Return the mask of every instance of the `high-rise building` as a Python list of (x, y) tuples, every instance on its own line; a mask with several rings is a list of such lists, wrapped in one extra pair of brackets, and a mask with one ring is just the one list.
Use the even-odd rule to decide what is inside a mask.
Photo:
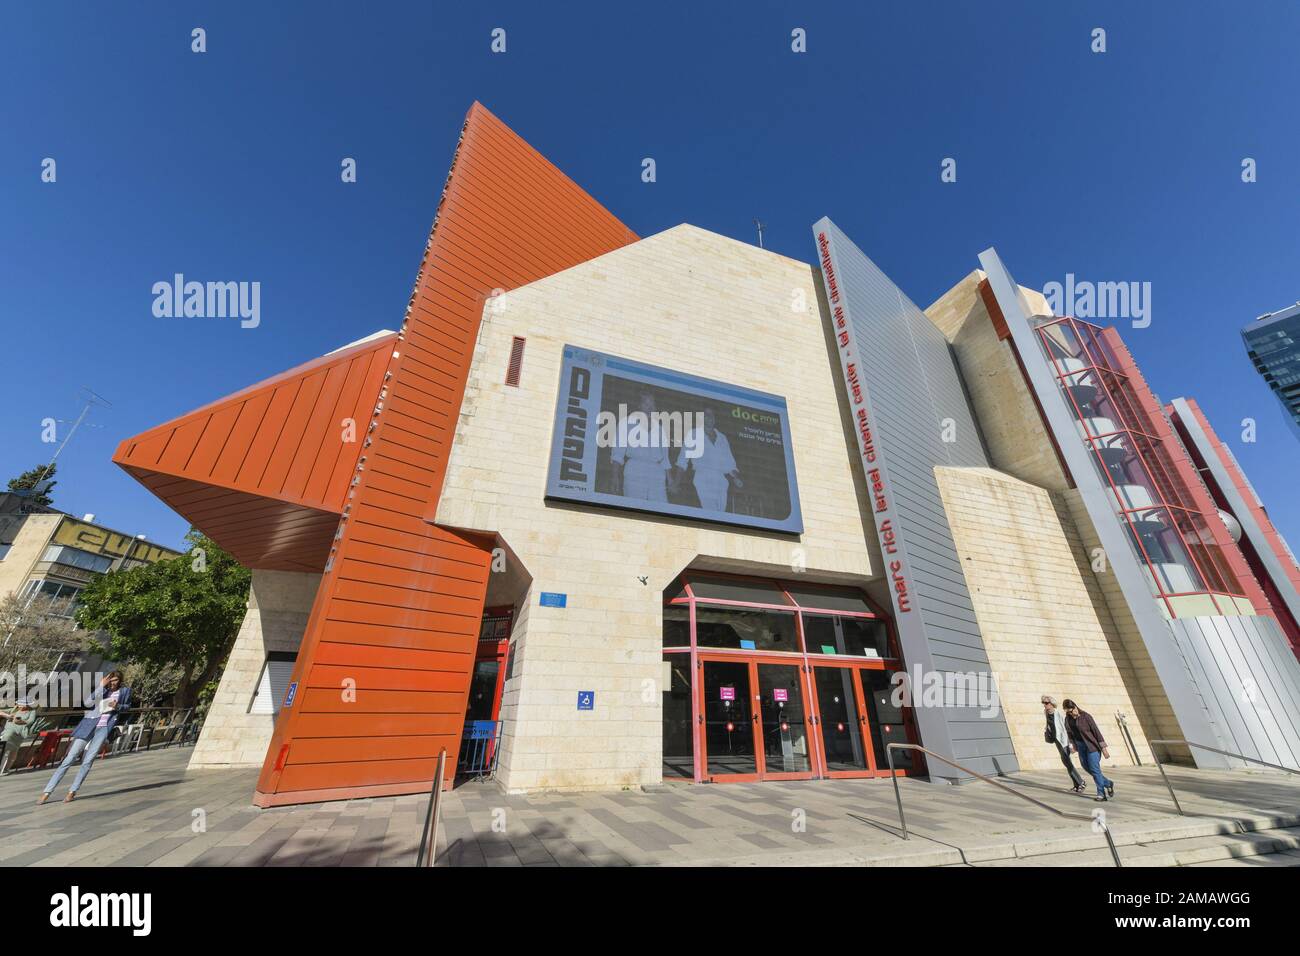
[(1294, 306), (1262, 316), (1243, 329), (1242, 334), (1248, 353), (1257, 370), (1282, 404), (1293, 433), (1300, 439), (1300, 301)]
[[(427, 790), (442, 750), (458, 764), (488, 756), (509, 791), (621, 788), (675, 778), (717, 782), (922, 774), (937, 780), (1060, 765), (1055, 749), (1043, 746), (1042, 694), (1074, 698), (1099, 719), (1117, 763), (1150, 762), (1153, 739), (1192, 740), (1173, 755), (1202, 766), (1232, 766), (1219, 750), (1295, 766), (1300, 757), (1300, 666), (1277, 619), (1282, 611), (1233, 537), (1207, 484), (1116, 331), (1051, 313), (1041, 295), (1016, 285), (995, 251), (923, 311), (827, 218), (813, 225), (812, 262), (799, 261), (686, 224), (640, 239), (477, 103), (467, 117), (402, 328), (358, 342), (123, 442), (114, 460), (254, 571), (249, 607), (191, 765), (260, 765), (259, 806)], [(889, 745), (911, 742), (943, 758), (933, 761)]]

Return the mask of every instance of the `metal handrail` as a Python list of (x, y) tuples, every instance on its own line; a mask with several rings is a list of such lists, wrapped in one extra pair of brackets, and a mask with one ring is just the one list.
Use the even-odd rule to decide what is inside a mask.
[(904, 840), (909, 839), (897, 773), (894, 768), (893, 751), (897, 749), (915, 750), (940, 761), (1022, 799), (1060, 816), (1100, 825), (1116, 867), (1123, 867), (1118, 851), (1104, 818), (1074, 813), (1062, 810), (1021, 792), (919, 745), (902, 743), (889, 743), (886, 748)]
[[(1257, 764), (1292, 774), (1300, 775), (1300, 770), (1276, 764), (1256, 758), (1185, 740), (1161, 739), (1149, 739), (1148, 743), (1154, 745), (1180, 744), (1189, 747), (1194, 747)], [(1159, 755), (1153, 746), (1152, 753), (1155, 764), (1159, 770), (1177, 810), (1180, 815), (1187, 815), (1178, 800), (1171, 783), (1165, 772), (1160, 760)]]
[(417, 868), (424, 866), (432, 867), (435, 860), (438, 828), (440, 820), (441, 800), (445, 771), (447, 752), (444, 747), (439, 754), (436, 771), (433, 783), (430, 802), (421, 836), (421, 841), (415, 864)]

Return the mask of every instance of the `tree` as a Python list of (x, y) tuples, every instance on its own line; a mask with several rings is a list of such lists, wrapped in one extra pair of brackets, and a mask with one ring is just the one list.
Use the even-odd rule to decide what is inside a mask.
[(77, 621), (82, 627), (105, 630), (109, 635), (109, 658), (147, 668), (162, 676), (170, 666), (178, 670), (171, 705), (180, 708), (193, 707), (204, 687), (219, 677), (245, 613), (252, 573), (195, 528), (185, 536), (191, 547), (183, 557), (101, 575), (81, 592)]
[(13, 593), (0, 600), (0, 672), (15, 674), (22, 666), (30, 673), (50, 671), (73, 655), (87, 648), (89, 635), (76, 629), (73, 621), (68, 615), (68, 602), (40, 595), (28, 598)]
[(57, 482), (53, 480), (58, 466), (53, 463), (49, 465), (41, 465), (22, 473), (18, 476), (9, 480), (8, 485), (9, 491), (19, 493), (30, 492), (37, 483), (38, 477), (45, 486), (40, 492), (26, 497), (28, 502), (43, 508), (51, 506), (53, 488)]

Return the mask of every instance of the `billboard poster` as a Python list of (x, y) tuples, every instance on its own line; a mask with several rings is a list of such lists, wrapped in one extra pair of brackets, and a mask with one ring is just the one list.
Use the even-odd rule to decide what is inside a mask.
[(546, 493), (548, 498), (794, 533), (803, 531), (785, 398), (567, 345), (563, 355)]

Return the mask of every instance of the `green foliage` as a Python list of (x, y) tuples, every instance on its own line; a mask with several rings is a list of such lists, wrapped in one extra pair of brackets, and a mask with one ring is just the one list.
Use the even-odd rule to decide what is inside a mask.
[(41, 465), (24, 472), (8, 481), (8, 490), (12, 492), (23, 492), (28, 491), (37, 483), (37, 479), (44, 473), (43, 481), (49, 480), (49, 484), (43, 492), (28, 497), (28, 501), (41, 507), (49, 507), (52, 503), (52, 493), (57, 481), (52, 481), (57, 470), (57, 464)]
[(39, 595), (29, 598), (12, 593), (0, 600), (0, 672), (14, 673), (23, 665), (29, 673), (51, 670), (68, 657), (87, 649), (87, 634), (74, 628), (73, 622), (68, 616), (68, 602)]
[(110, 636), (109, 657), (163, 674), (171, 667), (177, 670), (172, 706), (192, 707), (203, 688), (219, 676), (245, 613), (252, 573), (196, 529), (185, 536), (191, 547), (183, 557), (102, 575), (81, 592), (77, 621), (82, 627), (106, 631)]

